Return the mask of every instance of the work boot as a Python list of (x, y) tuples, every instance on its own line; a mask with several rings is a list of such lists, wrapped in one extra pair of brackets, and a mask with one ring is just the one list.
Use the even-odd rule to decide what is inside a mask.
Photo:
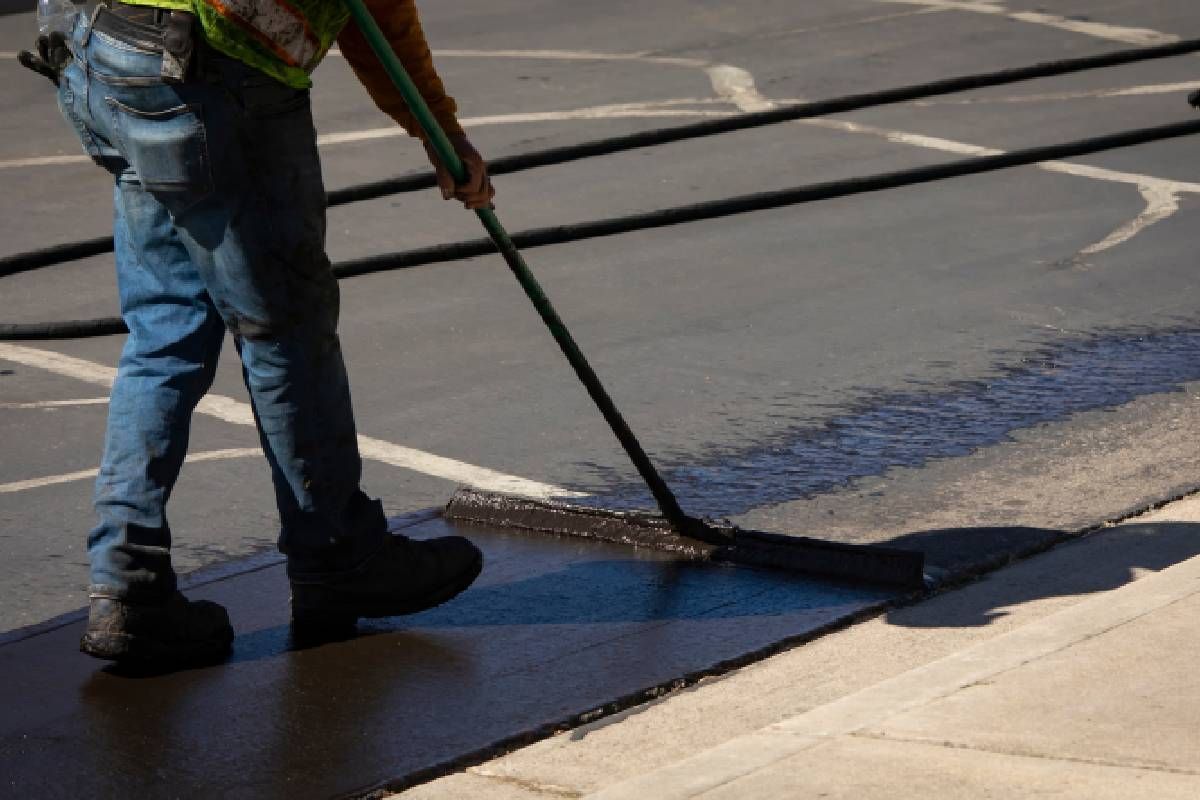
[(292, 619), (295, 632), (302, 634), (336, 634), (351, 631), (359, 618), (387, 617), (414, 613), (434, 607), (451, 599), (470, 586), (482, 569), (482, 552), (466, 538), (453, 536), (428, 540), (414, 540), (399, 534), (385, 536), (382, 548), (356, 569), (330, 576), (291, 576)]
[(80, 643), (80, 651), (98, 658), (139, 665), (178, 665), (212, 663), (221, 660), (229, 654), (234, 636), (226, 610), (218, 604), (207, 601), (188, 601), (179, 591), (156, 603), (136, 602), (101, 593), (92, 592), (87, 627)]

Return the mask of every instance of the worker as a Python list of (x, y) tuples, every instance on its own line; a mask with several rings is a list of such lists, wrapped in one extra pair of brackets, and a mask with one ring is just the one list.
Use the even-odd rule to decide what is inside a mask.
[[(213, 602), (189, 600), (180, 593), (170, 557), (171, 530), (165, 508), (186, 454), (191, 414), (212, 383), (226, 330), (230, 332), (240, 358), (262, 447), (270, 467), (280, 519), (279, 549), (286, 555), (294, 631), (299, 635), (350, 630), (359, 618), (408, 614), (442, 603), (468, 587), (482, 570), (481, 551), (461, 536), (419, 541), (389, 533), (381, 504), (360, 489), (361, 466), (347, 376), (337, 333), (340, 294), (325, 251), (326, 201), (309, 98), (310, 74), (335, 43), (376, 104), (414, 137), (423, 133), (339, 0), (113, 0), (39, 39), (37, 53), (22, 52), (20, 61), (56, 83), (60, 108), (92, 159), (115, 177), (115, 258), (121, 313), (129, 329), (112, 390), (103, 459), (94, 491), (98, 523), (88, 537), (90, 610), (80, 649), (99, 658), (139, 664), (179, 664), (218, 661), (230, 652), (233, 634), (226, 610)], [(432, 61), (413, 0), (367, 0), (367, 5), (469, 170), (469, 181), (458, 186), (427, 145), (443, 196), (473, 209), (488, 206), (494, 195), (484, 161), (465, 135)]]

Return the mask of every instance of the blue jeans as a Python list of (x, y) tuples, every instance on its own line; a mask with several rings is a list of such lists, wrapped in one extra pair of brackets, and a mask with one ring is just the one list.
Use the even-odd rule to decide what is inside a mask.
[(72, 36), (73, 59), (62, 77), (58, 103), (92, 158), (115, 177), (115, 255), (121, 311), (129, 330), (112, 393), (104, 454), (94, 496), (99, 522), (88, 538), (92, 584), (118, 596), (156, 598), (175, 590), (166, 506), (186, 453), (192, 412), (211, 385), (226, 329), (234, 336), (265, 456), (270, 465), (281, 522), (279, 542), (292, 576), (333, 574), (354, 567), (377, 550), (387, 532), (382, 507), (359, 490), (361, 466), (346, 374), (336, 330), (340, 295), (325, 252), (325, 197), (307, 90), (294, 90), (233, 59), (208, 53), (199, 76), (180, 85), (160, 80), (161, 52), (96, 31), (81, 17)]

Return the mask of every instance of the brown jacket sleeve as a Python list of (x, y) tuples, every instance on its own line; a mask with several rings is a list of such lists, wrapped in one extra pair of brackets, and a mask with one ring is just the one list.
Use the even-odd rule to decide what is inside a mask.
[[(457, 106), (452, 97), (448, 96), (432, 62), (432, 57), (421, 26), (414, 0), (365, 0), (366, 5), (439, 122), (449, 135), (462, 134), (462, 129), (456, 118)], [(346, 25), (338, 38), (339, 48), (357, 76), (379, 108), (393, 118), (411, 135), (421, 137), (419, 126), (396, 88), (356, 25), (351, 22)]]

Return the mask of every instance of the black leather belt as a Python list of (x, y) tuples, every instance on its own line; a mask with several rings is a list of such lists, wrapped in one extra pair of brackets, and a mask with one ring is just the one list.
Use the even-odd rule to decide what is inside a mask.
[(116, 2), (110, 5), (102, 7), (94, 18), (93, 30), (107, 34), (121, 41), (136, 45), (141, 48), (156, 51), (163, 51), (163, 35), (168, 12), (162, 9), (137, 6)]
[(109, 0), (106, 4), (110, 13), (131, 22), (148, 26), (162, 27), (170, 13), (170, 10), (153, 6), (137, 5), (125, 3), (118, 0)]
[(119, 40), (143, 49), (163, 54), (161, 76), (164, 81), (174, 83), (185, 82), (196, 73), (196, 57), (202, 38), (194, 16), (189, 12), (128, 4), (114, 0), (109, 0), (109, 4), (100, 8), (94, 19), (93, 30), (107, 34)]

